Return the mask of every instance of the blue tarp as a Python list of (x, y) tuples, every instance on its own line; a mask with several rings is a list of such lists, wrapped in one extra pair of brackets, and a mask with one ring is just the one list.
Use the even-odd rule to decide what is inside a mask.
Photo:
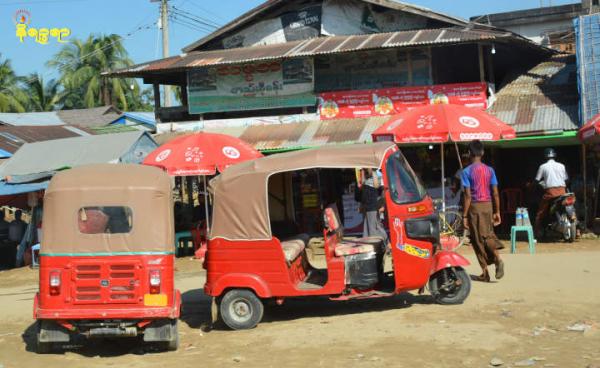
[(21, 194), (25, 193), (34, 192), (41, 190), (45, 190), (48, 187), (49, 181), (47, 181), (36, 183), (14, 184), (10, 184), (0, 180), (0, 196), (4, 196)]
[(580, 95), (580, 118), (584, 124), (600, 112), (600, 13), (590, 15), (582, 16), (574, 20), (578, 77), (578, 83)]
[(0, 158), (8, 158), (12, 157), (12, 153), (9, 152), (2, 149), (0, 149)]

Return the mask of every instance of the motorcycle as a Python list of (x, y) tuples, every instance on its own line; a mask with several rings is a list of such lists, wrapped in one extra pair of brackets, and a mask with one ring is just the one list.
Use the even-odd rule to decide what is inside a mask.
[(550, 232), (559, 235), (566, 241), (571, 243), (575, 241), (577, 234), (577, 226), (578, 222), (575, 207), (576, 198), (574, 193), (567, 193), (554, 199), (549, 210), (548, 223), (545, 229), (545, 236)]

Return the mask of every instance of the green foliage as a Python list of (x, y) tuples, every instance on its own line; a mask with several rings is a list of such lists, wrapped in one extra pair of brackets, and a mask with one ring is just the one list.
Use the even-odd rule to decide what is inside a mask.
[(112, 105), (123, 111), (152, 111), (153, 107), (152, 89), (142, 88), (135, 79), (110, 78), (101, 73), (133, 65), (119, 35), (91, 35), (85, 40), (75, 39), (61, 48), (46, 65), (57, 70), (60, 78), (46, 81), (40, 74), (32, 74), (27, 77), (20, 77), (16, 75), (9, 60), (3, 60), (0, 54), (0, 112), (50, 111), (61, 109), (89, 108), (107, 105)]

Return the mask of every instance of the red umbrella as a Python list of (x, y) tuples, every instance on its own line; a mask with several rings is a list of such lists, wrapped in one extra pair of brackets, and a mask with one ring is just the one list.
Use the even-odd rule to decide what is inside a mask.
[(373, 141), (393, 141), (399, 143), (439, 143), (443, 146), (441, 150), (442, 200), (442, 207), (445, 212), (445, 182), (444, 153), (443, 144), (449, 141), (457, 142), (477, 140), (488, 141), (496, 141), (502, 139), (514, 139), (516, 135), (515, 130), (495, 117), (483, 111), (460, 105), (446, 104), (434, 104), (416, 108), (394, 116), (387, 122), (372, 133)]
[(459, 105), (445, 104), (436, 104), (416, 108), (394, 116), (386, 123), (372, 133), (373, 141), (392, 140), (398, 143), (444, 143), (450, 140), (456, 142), (477, 140), (488, 141), (496, 141), (502, 139), (512, 139), (516, 137), (515, 130), (495, 117), (483, 111)]
[(578, 137), (581, 142), (590, 143), (596, 142), (600, 140), (600, 114), (595, 116), (581, 128), (578, 132)]
[(207, 233), (209, 232), (208, 194), (206, 186), (206, 175), (214, 175), (218, 171), (223, 172), (228, 166), (262, 157), (263, 155), (246, 142), (232, 136), (221, 134), (201, 132), (182, 136), (174, 139), (161, 146), (147, 156), (143, 162), (144, 165), (154, 166), (164, 169), (170, 176), (203, 176), (205, 191), (205, 205)]
[(161, 146), (147, 156), (142, 164), (159, 167), (163, 169), (173, 176), (189, 176), (212, 175), (216, 174), (217, 170), (221, 172), (229, 166), (246, 161), (262, 157), (262, 154), (247, 143), (239, 139), (229, 135), (209, 133), (196, 133), (176, 138)]

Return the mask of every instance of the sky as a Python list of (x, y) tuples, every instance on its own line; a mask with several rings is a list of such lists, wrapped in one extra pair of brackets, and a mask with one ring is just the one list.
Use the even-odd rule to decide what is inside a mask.
[[(134, 62), (139, 63), (163, 57), (158, 29), (155, 24), (159, 16), (159, 3), (148, 0), (0, 0), (0, 60), (9, 59), (17, 74), (26, 75), (34, 72), (41, 73), (45, 79), (58, 78), (57, 72), (45, 67), (45, 63), (63, 46), (53, 38), (45, 45), (38, 44), (31, 38), (26, 37), (22, 43), (17, 36), (13, 17), (17, 11), (23, 9), (29, 12), (31, 20), (30, 27), (41, 28), (70, 28), (71, 34), (68, 39), (78, 38), (83, 39), (92, 33), (119, 34), (125, 38), (124, 44)], [(499, 1), (477, 0), (409, 0), (409, 2), (451, 15), (466, 18), (476, 15), (539, 7), (542, 3), (547, 6), (573, 3), (577, 0), (505, 0)], [(263, 2), (262, 0), (169, 0), (171, 5), (187, 13), (205, 18), (218, 25), (222, 25)], [(183, 47), (205, 36), (208, 32), (193, 28), (180, 22), (186, 18), (170, 23), (170, 55), (181, 53)]]

